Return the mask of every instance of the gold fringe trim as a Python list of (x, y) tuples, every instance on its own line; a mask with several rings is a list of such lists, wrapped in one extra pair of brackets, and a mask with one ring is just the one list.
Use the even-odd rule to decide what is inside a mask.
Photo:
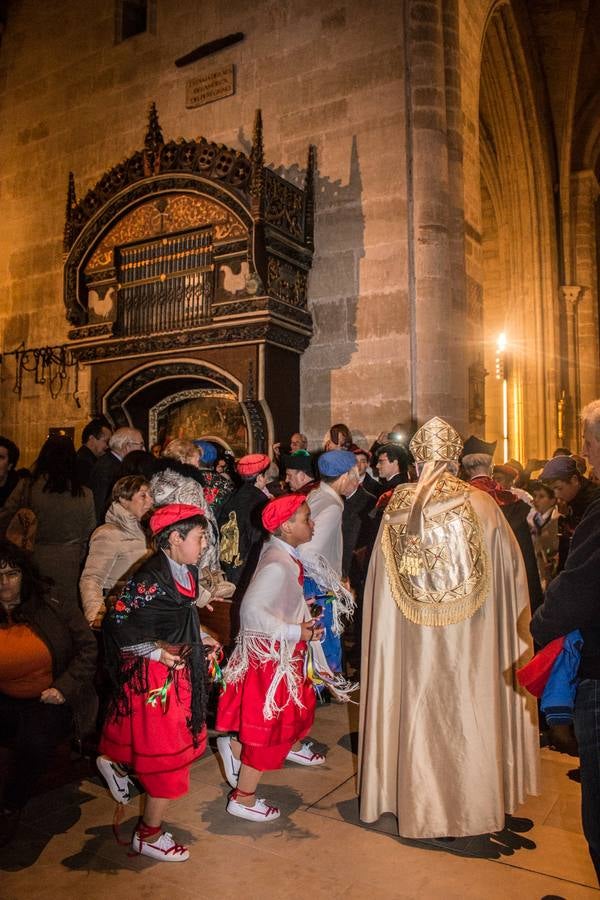
[[(471, 540), (473, 547), (471, 555), (471, 570), (461, 585), (457, 585), (453, 590), (465, 590), (464, 596), (454, 599), (441, 601), (416, 599), (414, 595), (416, 586), (411, 585), (410, 575), (401, 573), (394, 545), (394, 525), (384, 525), (381, 543), (388, 578), (395, 603), (406, 618), (414, 624), (431, 627), (441, 627), (459, 623), (473, 616), (484, 604), (488, 595), (490, 586), (490, 566), (488, 554), (483, 539), (483, 529), (468, 500), (464, 501), (470, 513), (470, 523), (475, 532)], [(433, 590), (428, 594), (426, 584), (418, 589), (420, 593), (431, 595), (439, 592)], [(475, 580), (473, 588), (469, 589), (468, 581)]]

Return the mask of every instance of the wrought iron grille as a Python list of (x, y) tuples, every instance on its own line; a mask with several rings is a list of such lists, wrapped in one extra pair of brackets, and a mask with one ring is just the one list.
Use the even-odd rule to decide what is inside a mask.
[(117, 331), (124, 336), (185, 329), (196, 325), (209, 318), (213, 288), (213, 237), (211, 228), (173, 235), (121, 248), (118, 255), (118, 294)]

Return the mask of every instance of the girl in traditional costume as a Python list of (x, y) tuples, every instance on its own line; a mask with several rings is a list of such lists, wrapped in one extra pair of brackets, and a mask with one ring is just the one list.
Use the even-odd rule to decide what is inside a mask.
[(263, 771), (281, 768), (286, 759), (302, 765), (313, 766), (324, 763), (324, 756), (313, 751), (311, 742), (305, 741), (314, 721), (315, 701), (314, 685), (325, 682), (340, 700), (347, 700), (352, 686), (329, 670), (319, 642), (324, 630), (312, 617), (303, 595), (303, 570), (297, 548), (311, 539), (314, 527), (303, 495), (291, 494), (271, 500), (262, 511), (263, 526), (272, 535), (265, 545), (257, 567), (240, 607), (240, 633), (225, 672), (225, 689), (219, 699), (216, 730), (236, 733), (237, 737), (221, 736), (216, 740), (227, 778), (233, 789), (226, 808), (230, 814), (253, 821), (269, 822), (279, 817), (279, 809), (255, 795)]
[(132, 838), (132, 847), (141, 854), (164, 861), (185, 861), (190, 852), (160, 827), (169, 801), (188, 793), (190, 763), (203, 754), (206, 744), (206, 711), (208, 695), (206, 657), (196, 607), (207, 604), (211, 596), (198, 587), (196, 563), (205, 549), (207, 521), (197, 506), (184, 504), (171, 504), (160, 508), (151, 516), (150, 527), (159, 549), (136, 573), (104, 620), (106, 663), (112, 685), (113, 695), (100, 743), (99, 768), (117, 802), (128, 803), (132, 785), (130, 773), (135, 776), (146, 792), (145, 809)]

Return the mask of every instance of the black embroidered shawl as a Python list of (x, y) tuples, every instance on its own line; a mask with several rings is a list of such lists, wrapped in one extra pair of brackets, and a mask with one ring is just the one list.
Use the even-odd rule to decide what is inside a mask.
[[(201, 640), (197, 609), (191, 598), (178, 592), (166, 555), (160, 551), (145, 562), (129, 581), (115, 604), (107, 614), (103, 623), (106, 667), (111, 684), (112, 694), (109, 705), (109, 714), (117, 717), (129, 714), (128, 691), (138, 694), (148, 692), (148, 658), (141, 656), (126, 657), (122, 654), (121, 648), (153, 641), (160, 641), (170, 645), (188, 645), (192, 648), (185, 663), (191, 686), (191, 708), (187, 723), (195, 743), (205, 721), (209, 690), (205, 650)], [(197, 580), (197, 569), (189, 566), (192, 577)], [(175, 690), (178, 676), (181, 670), (175, 670)]]

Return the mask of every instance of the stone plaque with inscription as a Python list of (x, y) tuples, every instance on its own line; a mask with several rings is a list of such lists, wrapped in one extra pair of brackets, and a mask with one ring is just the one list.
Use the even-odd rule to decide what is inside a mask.
[(194, 108), (215, 101), (234, 94), (234, 68), (233, 63), (208, 72), (186, 82), (186, 108)]

